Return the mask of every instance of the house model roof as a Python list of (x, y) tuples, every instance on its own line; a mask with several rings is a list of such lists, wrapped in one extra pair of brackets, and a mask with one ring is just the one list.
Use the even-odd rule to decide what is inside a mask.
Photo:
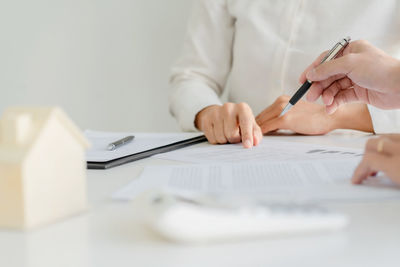
[(0, 119), (0, 162), (20, 162), (29, 152), (36, 140), (39, 138), (42, 131), (52, 118), (56, 118), (75, 139), (79, 143), (86, 149), (89, 145), (88, 141), (78, 128), (59, 107), (13, 107), (5, 110)]

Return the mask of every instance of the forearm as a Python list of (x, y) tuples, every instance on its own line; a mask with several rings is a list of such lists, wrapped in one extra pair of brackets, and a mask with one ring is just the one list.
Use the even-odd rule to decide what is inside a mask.
[(393, 81), (394, 81), (393, 85), (392, 85), (394, 89), (393, 92), (398, 92), (396, 93), (400, 94), (400, 60), (396, 60), (395, 66), (393, 68), (391, 75), (393, 77)]
[(234, 33), (235, 21), (228, 8), (225, 0), (205, 0), (203, 1), (195, 1), (193, 8), (193, 13), (189, 22), (183, 50), (182, 54), (177, 62), (173, 65), (170, 83), (170, 108), (171, 112), (177, 119), (182, 129), (188, 131), (195, 131), (195, 118), (197, 113), (209, 105), (221, 105), (219, 97), (223, 92), (229, 74), (231, 69), (232, 45)]
[(347, 104), (339, 108), (332, 116), (333, 125), (332, 129), (349, 129), (356, 130), (373, 133), (374, 131), (372, 120), (367, 105), (362, 103), (353, 103), (351, 104)]

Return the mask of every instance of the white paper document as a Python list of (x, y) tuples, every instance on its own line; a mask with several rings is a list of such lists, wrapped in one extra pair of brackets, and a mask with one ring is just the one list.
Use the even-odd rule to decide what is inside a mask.
[(353, 172), (359, 160), (350, 160), (319, 160), (307, 161), (228, 164), (171, 165), (146, 167), (141, 176), (114, 194), (113, 198), (121, 200), (128, 200), (134, 198), (143, 192), (150, 190), (162, 189), (180, 194), (245, 195), (257, 196), (279, 200), (358, 200), (400, 198), (400, 189), (393, 184), (385, 177), (372, 178), (363, 185), (352, 185), (350, 181)]
[[(201, 135), (200, 133), (124, 133), (120, 133), (104, 132), (87, 130), (83, 133), (92, 145), (86, 154), (86, 161), (103, 162), (122, 157), (155, 148)], [(135, 137), (133, 141), (116, 149), (117, 150), (110, 151), (106, 148), (109, 144), (130, 135), (134, 135)]]
[(244, 149), (241, 144), (216, 145), (183, 149), (161, 154), (155, 156), (156, 158), (194, 163), (235, 163), (249, 161), (266, 161), (303, 160), (326, 159), (361, 159), (363, 153), (363, 149), (357, 149), (341, 147), (334, 147), (304, 143), (294, 142), (287, 142), (264, 138), (262, 142), (257, 146), (250, 149)]

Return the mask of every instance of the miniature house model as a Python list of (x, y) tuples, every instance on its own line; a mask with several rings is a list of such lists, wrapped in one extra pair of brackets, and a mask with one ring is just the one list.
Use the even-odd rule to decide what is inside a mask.
[(0, 228), (28, 229), (55, 221), (83, 211), (87, 207), (86, 184), (86, 170), (85, 151), (88, 146), (88, 142), (71, 120), (58, 108), (11, 108), (6, 110), (0, 119)]

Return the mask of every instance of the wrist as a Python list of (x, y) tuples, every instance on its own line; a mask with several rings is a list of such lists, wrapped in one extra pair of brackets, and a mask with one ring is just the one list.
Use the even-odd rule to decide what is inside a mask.
[(209, 109), (218, 106), (216, 105), (211, 105), (202, 109), (196, 114), (194, 122), (195, 127), (199, 130), (202, 131), (202, 121), (203, 121), (205, 116)]
[(368, 108), (366, 104), (356, 103), (350, 103), (352, 104), (347, 104), (340, 107), (335, 113), (331, 115), (332, 117), (332, 130), (339, 129), (349, 129), (367, 132), (374, 132), (372, 121)]

